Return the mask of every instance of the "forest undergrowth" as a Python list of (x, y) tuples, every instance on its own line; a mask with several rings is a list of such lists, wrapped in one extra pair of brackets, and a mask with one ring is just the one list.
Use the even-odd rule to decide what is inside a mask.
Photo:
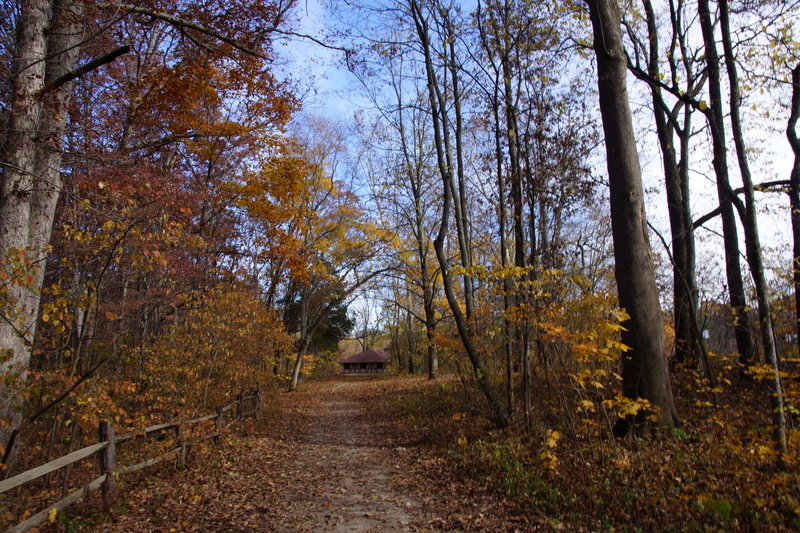
[[(765, 396), (758, 384), (733, 379), (714, 394), (704, 388), (701, 374), (685, 369), (675, 372), (675, 391), (679, 410), (683, 415), (681, 425), (662, 438), (614, 438), (608, 429), (592, 435), (579, 432), (580, 416), (566, 413), (566, 398), (556, 398), (558, 386), (540, 378), (535, 381), (533, 424), (530, 434), (525, 433), (520, 422), (504, 430), (494, 429), (476, 409), (470, 390), (453, 377), (423, 383), (394, 398), (395, 408), (401, 411), (410, 430), (436, 449), (454, 467), (508, 499), (528, 523), (548, 524), (553, 529), (611, 531), (787, 531), (800, 529), (800, 476), (796, 462), (783, 469), (776, 467), (775, 454), (769, 444), (769, 428), (763, 426), (764, 414), (753, 409)], [(792, 452), (799, 446), (797, 429), (790, 431)]]

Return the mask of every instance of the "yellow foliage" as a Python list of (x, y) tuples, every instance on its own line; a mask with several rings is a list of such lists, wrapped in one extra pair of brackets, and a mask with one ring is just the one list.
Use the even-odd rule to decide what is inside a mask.
[(539, 457), (547, 468), (553, 471), (557, 469), (558, 459), (555, 453), (555, 450), (561, 437), (561, 433), (557, 431), (549, 429), (545, 438), (543, 450), (540, 452)]

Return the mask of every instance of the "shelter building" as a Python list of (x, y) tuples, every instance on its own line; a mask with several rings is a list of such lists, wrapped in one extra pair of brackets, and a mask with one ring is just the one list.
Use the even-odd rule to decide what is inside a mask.
[(385, 371), (388, 358), (388, 354), (382, 351), (371, 349), (351, 356), (339, 362), (343, 365), (343, 374), (368, 373), (380, 373)]

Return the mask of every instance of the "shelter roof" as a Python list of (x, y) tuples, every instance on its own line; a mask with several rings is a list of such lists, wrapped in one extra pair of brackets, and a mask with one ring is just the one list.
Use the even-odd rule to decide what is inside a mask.
[(388, 360), (388, 353), (378, 350), (371, 349), (366, 351), (353, 355), (339, 362), (342, 363), (386, 363)]

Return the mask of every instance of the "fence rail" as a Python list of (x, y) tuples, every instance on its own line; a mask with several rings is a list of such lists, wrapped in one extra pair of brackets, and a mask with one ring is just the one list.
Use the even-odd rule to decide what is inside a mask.
[[(257, 390), (248, 395), (239, 394), (234, 401), (224, 406), (217, 407), (214, 414), (183, 421), (163, 423), (147, 427), (142, 430), (115, 436), (113, 425), (105, 421), (100, 422), (98, 443), (85, 447), (4, 480), (0, 482), (0, 494), (4, 493), (92, 456), (97, 457), (100, 468), (101, 475), (82, 487), (72, 492), (57, 502), (34, 514), (22, 522), (7, 529), (5, 533), (22, 533), (48, 520), (50, 513), (54, 511), (62, 511), (70, 505), (98, 489), (102, 489), (104, 510), (108, 511), (113, 504), (115, 479), (120, 475), (129, 474), (159, 463), (175, 455), (179, 466), (185, 462), (187, 452), (191, 445), (213, 438), (218, 438), (223, 430), (235, 422), (247, 417), (256, 418), (261, 406), (261, 391)], [(159, 455), (133, 465), (118, 467), (116, 461), (116, 446), (138, 437), (174, 430), (176, 440), (180, 445)], [(215, 421), (215, 430), (209, 433), (188, 441), (185, 429), (206, 421)], [(234, 417), (226, 417), (226, 413), (234, 409)], [(251, 409), (245, 412), (245, 405), (249, 401)]]

